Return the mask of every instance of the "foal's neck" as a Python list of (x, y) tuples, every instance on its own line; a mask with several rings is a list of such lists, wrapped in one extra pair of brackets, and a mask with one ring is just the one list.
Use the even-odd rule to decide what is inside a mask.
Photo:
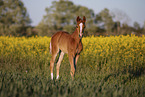
[(80, 40), (79, 33), (77, 30), (77, 27), (75, 30), (71, 35), (74, 39), (79, 41)]

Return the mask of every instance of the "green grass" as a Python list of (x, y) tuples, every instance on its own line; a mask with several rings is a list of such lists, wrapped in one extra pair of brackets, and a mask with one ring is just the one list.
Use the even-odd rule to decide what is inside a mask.
[[(90, 97), (103, 96), (108, 97), (112, 96), (117, 97), (141, 97), (145, 96), (145, 78), (144, 71), (142, 71), (138, 74), (119, 72), (109, 71), (111, 72), (104, 72), (97, 69), (99, 68), (93, 68), (89, 66), (89, 64), (83, 62), (83, 60), (81, 56), (77, 67), (77, 69), (74, 80), (71, 79), (70, 72), (70, 66), (68, 61), (68, 57), (66, 55), (64, 58), (65, 61), (62, 62), (60, 69), (60, 76), (59, 80), (52, 80), (50, 79), (49, 60), (45, 59), (45, 57), (41, 57), (41, 59), (39, 56), (32, 58), (22, 58), (24, 59), (18, 58), (16, 59), (15, 57), (11, 58), (3, 59), (1, 56), (0, 71), (0, 97), (7, 97), (5, 96), (14, 97), (28, 97), (26, 96), (35, 97), (67, 97)], [(56, 74), (55, 70), (54, 68), (54, 73), (55, 74)], [(55, 79), (57, 77), (54, 75)]]

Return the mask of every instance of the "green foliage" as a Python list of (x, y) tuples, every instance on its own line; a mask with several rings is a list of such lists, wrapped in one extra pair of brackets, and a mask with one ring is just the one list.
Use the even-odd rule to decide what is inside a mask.
[(106, 35), (104, 36), (113, 35), (122, 35), (131, 34), (131, 32), (133, 32), (138, 33), (135, 35), (142, 35), (144, 30), (141, 28), (137, 30), (133, 27), (129, 26), (128, 23), (130, 20), (127, 14), (120, 10), (115, 10), (114, 12), (110, 12), (110, 10), (106, 8), (97, 14), (95, 14), (93, 10), (88, 8), (84, 6), (79, 5), (75, 5), (72, 1), (66, 0), (60, 0), (58, 1), (53, 1), (51, 6), (50, 7), (45, 9), (46, 13), (43, 18), (41, 22), (38, 24), (36, 28), (38, 29), (39, 33), (39, 35), (43, 36), (48, 35), (46, 36), (51, 36), (55, 33), (60, 30), (63, 30), (68, 32), (71, 33), (74, 31), (76, 23), (76, 21), (75, 21), (77, 16), (86, 16), (86, 27), (84, 36), (88, 36), (95, 35), (95, 36), (100, 35)]
[(106, 8), (99, 13), (102, 19), (101, 20), (103, 21), (105, 29), (106, 29), (108, 35), (109, 34), (112, 32), (112, 27), (113, 29), (114, 23), (112, 17), (110, 14), (108, 9)]
[(73, 34), (76, 24), (76, 17), (79, 16), (81, 17), (86, 16), (86, 27), (85, 31), (84, 36), (88, 36), (95, 35), (95, 36), (100, 35), (106, 35), (104, 36), (113, 35), (118, 35), (122, 34), (124, 35), (131, 34), (132, 32), (137, 35), (141, 35), (145, 34), (145, 28), (140, 26), (137, 22), (134, 25), (134, 27), (129, 26), (128, 23), (130, 19), (129, 18), (126, 13), (120, 10), (115, 10), (112, 14), (109, 9), (106, 8), (97, 14), (95, 14), (93, 10), (81, 5), (75, 5), (72, 1), (68, 0), (63, 0), (53, 1), (51, 6), (45, 9), (46, 14), (44, 15), (42, 20), (41, 21), (36, 27), (32, 27), (29, 25), (31, 21), (27, 12), (27, 10), (21, 0), (1, 0), (0, 3), (0, 36), (28, 36), (26, 37), (38, 35), (41, 36), (51, 36), (55, 33), (60, 30), (63, 30)]
[(0, 10), (0, 35), (8, 35), (19, 36), (23, 35), (24, 31), (25, 31), (25, 27), (29, 25), (30, 23), (30, 19), (27, 13), (27, 11), (25, 7), (24, 6), (23, 2), (20, 0), (1, 0), (0, 5), (1, 3)]
[[(65, 77), (70, 77), (67, 75), (63, 75), (63, 77), (58, 80), (51, 81), (49, 76), (48, 75), (47, 71), (40, 71), (34, 74), (34, 72), (22, 72), (24, 73), (16, 72), (0, 72), (0, 81), (1, 79), (0, 86), (1, 91), (0, 93), (1, 97), (9, 96), (13, 97), (17, 96), (24, 97), (30, 97), (28, 96), (37, 97), (43, 96), (52, 97), (87, 97), (106, 96), (104, 97), (113, 96), (120, 96), (127, 97), (127, 96), (131, 97), (135, 96), (139, 97), (143, 97), (145, 96), (144, 91), (145, 93), (144, 86), (145, 88), (144, 80), (145, 76), (142, 76), (138, 78), (133, 78), (128, 75), (116, 75), (118, 74), (110, 75), (104, 75), (94, 71), (95, 70), (87, 69), (86, 68), (86, 72), (82, 70), (81, 69), (81, 73), (77, 70), (77, 75), (79, 74), (75, 80), (68, 79)], [(65, 66), (62, 66), (61, 70), (63, 74), (66, 68)], [(80, 77), (80, 74), (84, 75)]]
[[(39, 28), (39, 31), (40, 35), (44, 36), (45, 35), (52, 36), (52, 34), (59, 30), (64, 30), (70, 32), (68, 33), (72, 33), (74, 30), (76, 22), (76, 17), (79, 16), (81, 17), (86, 16), (87, 20), (86, 24), (87, 28), (87, 29), (91, 29), (93, 24), (93, 20), (94, 14), (93, 10), (86, 8), (88, 7), (80, 6), (80, 5), (78, 6), (73, 3), (73, 2), (66, 0), (62, 0), (58, 1), (53, 1), (51, 6), (50, 7), (45, 9), (46, 13), (46, 16), (45, 14), (42, 20), (37, 27), (38, 30)], [(88, 32), (91, 30), (85, 30)], [(93, 32), (92, 30), (91, 32)]]

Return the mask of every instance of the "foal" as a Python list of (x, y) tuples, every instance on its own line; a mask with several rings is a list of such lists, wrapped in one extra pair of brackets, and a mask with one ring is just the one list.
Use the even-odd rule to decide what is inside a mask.
[(71, 72), (70, 73), (72, 77), (73, 80), (74, 76), (74, 75), (76, 67), (77, 62), (81, 52), (83, 49), (82, 41), (81, 40), (83, 36), (85, 25), (86, 20), (85, 16), (83, 16), (83, 20), (78, 16), (76, 20), (77, 24), (75, 31), (71, 34), (68, 33), (64, 31), (60, 31), (53, 35), (51, 39), (50, 46), (50, 52), (52, 53), (52, 57), (50, 63), (51, 78), (53, 81), (53, 74), (54, 62), (58, 52), (60, 51), (60, 54), (59, 59), (57, 63), (56, 70), (57, 70), (57, 74), (55, 75), (57, 75), (56, 79), (60, 78), (59, 77), (59, 68), (65, 52), (66, 53), (68, 54), (68, 55), (71, 68)]

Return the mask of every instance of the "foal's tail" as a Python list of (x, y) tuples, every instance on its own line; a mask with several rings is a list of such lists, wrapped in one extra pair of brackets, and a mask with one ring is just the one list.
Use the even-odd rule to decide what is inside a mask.
[(50, 55), (52, 53), (52, 49), (51, 42), (50, 43)]

